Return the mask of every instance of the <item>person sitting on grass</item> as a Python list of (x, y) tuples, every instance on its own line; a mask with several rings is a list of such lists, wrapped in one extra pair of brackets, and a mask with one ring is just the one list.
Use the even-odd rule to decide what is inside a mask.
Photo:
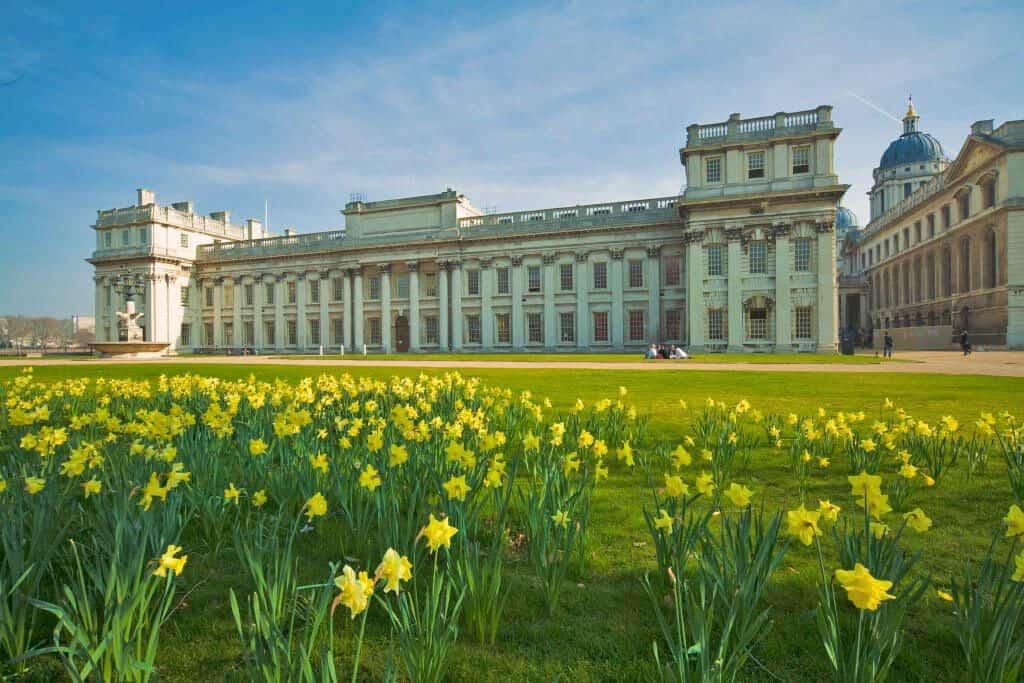
[(651, 344), (644, 354), (644, 358), (649, 360), (658, 358), (658, 353), (657, 348), (655, 344)]
[(689, 359), (689, 355), (680, 347), (673, 344), (670, 351), (669, 358), (672, 359)]

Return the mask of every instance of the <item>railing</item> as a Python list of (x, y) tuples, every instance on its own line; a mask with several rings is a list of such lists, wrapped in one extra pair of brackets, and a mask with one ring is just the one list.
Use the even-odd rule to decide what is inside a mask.
[(197, 259), (209, 258), (214, 259), (222, 257), (232, 258), (259, 254), (269, 252), (284, 252), (301, 251), (324, 246), (324, 242), (341, 242), (346, 234), (343, 230), (336, 230), (323, 232), (227, 242), (204, 245), (199, 246), (197, 250)]
[(570, 225), (584, 222), (615, 221), (617, 216), (621, 220), (634, 221), (648, 217), (652, 220), (675, 214), (675, 208), (679, 197), (665, 197), (650, 199), (555, 208), (461, 218), (458, 222), (459, 228), (474, 228), (488, 226), (510, 226), (540, 223), (556, 223), (560, 225)]
[(744, 119), (738, 114), (732, 114), (727, 121), (708, 124), (693, 124), (687, 128), (687, 146), (693, 146), (720, 142), (724, 139), (742, 139), (765, 138), (818, 128), (832, 128), (831, 113), (831, 106), (820, 106), (814, 109), (792, 112), (780, 112), (771, 116), (756, 117)]
[(173, 248), (161, 247), (150, 245), (137, 245), (133, 246), (113, 247), (103, 247), (95, 249), (93, 253), (93, 258), (110, 258), (122, 256), (161, 256), (182, 257), (191, 258), (191, 252), (186, 248)]
[(183, 212), (168, 206), (149, 205), (145, 206), (121, 208), (97, 211), (96, 227), (108, 227), (135, 223), (160, 222), (179, 227), (187, 228), (211, 234), (228, 236), (237, 239), (245, 236), (245, 229), (241, 226), (224, 222), (205, 215)]
[(862, 241), (867, 237), (877, 233), (887, 227), (912, 209), (918, 206), (942, 190), (946, 187), (945, 173), (940, 173), (913, 191), (910, 195), (888, 209), (864, 227)]

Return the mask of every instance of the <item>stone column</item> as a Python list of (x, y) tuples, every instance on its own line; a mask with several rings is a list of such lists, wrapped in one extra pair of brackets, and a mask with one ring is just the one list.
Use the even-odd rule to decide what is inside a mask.
[(351, 289), (354, 271), (350, 268), (347, 268), (342, 271), (342, 304), (343, 308), (342, 315), (343, 322), (342, 327), (342, 342), (346, 347), (347, 351), (354, 351), (352, 326), (353, 324), (353, 299)]
[(441, 351), (449, 351), (449, 263), (445, 261), (439, 261), (439, 284), (438, 288), (439, 308), (439, 318), (438, 322), (439, 332), (439, 347)]
[(838, 334), (836, 317), (837, 299), (834, 223), (828, 221), (816, 224), (817, 238), (817, 293), (818, 351), (834, 351), (838, 344)]
[(284, 308), (284, 303), (286, 295), (287, 283), (285, 274), (280, 274), (275, 277), (275, 286), (274, 305), (275, 309), (274, 342), (277, 351), (281, 351), (285, 349), (286, 341), (286, 334)]
[(557, 256), (554, 254), (544, 254), (543, 259), (543, 273), (542, 278), (544, 337), (544, 346), (551, 351), (558, 345), (559, 336), (558, 323), (555, 312), (555, 299), (556, 262)]
[(306, 307), (308, 299), (308, 286), (309, 279), (305, 272), (301, 272), (297, 275), (296, 282), (296, 301), (295, 308), (296, 314), (297, 346), (297, 351), (301, 352), (305, 351), (308, 343), (307, 329), (308, 327)]
[(332, 293), (328, 291), (332, 284), (331, 275), (330, 271), (324, 271), (320, 273), (320, 302), (319, 311), (320, 321), (319, 325), (320, 329), (320, 345), (325, 349), (329, 346), (331, 327), (329, 319), (329, 302)]
[(244, 285), (241, 278), (234, 278), (233, 293), (232, 325), (233, 329), (233, 346), (237, 348), (241, 346), (244, 342), (243, 337), (241, 308), (244, 295)]
[(590, 286), (590, 280), (588, 276), (588, 255), (584, 252), (580, 252), (575, 255), (576, 269), (574, 280), (576, 291), (576, 345), (579, 350), (589, 347), (590, 339), (590, 325), (588, 305), (588, 297)]
[(420, 330), (420, 287), (418, 277), (418, 262), (410, 262), (406, 264), (409, 274), (409, 349), (413, 352), (419, 352), (421, 347)]
[(204, 292), (204, 281), (197, 279), (195, 283), (195, 288), (190, 299), (190, 303), (192, 311), (192, 344), (193, 348), (204, 346), (204, 341), (203, 337), (204, 331), (204, 322), (202, 309)]
[(702, 233), (698, 231), (684, 233), (684, 238), (686, 242), (686, 271), (687, 283), (686, 296), (688, 343), (691, 350), (700, 352), (704, 346), (704, 313)]
[(479, 264), (480, 272), (480, 295), (481, 306), (480, 310), (481, 338), (481, 347), (485, 350), (492, 350), (494, 346), (495, 329), (494, 318), (492, 310), (492, 274), (490, 260), (481, 260)]
[(726, 230), (728, 262), (727, 260), (728, 276), (728, 352), (742, 352), (744, 339), (743, 300), (741, 264), (741, 248), (742, 228), (730, 228)]
[(391, 264), (383, 264), (378, 266), (380, 277), (381, 294), (380, 303), (381, 336), (382, 348), (384, 354), (393, 352), (392, 339), (391, 285), (390, 275), (391, 273)]
[(354, 269), (353, 274), (352, 309), (353, 331), (352, 342), (353, 352), (361, 353), (365, 342), (364, 331), (364, 321), (363, 277), (362, 268), (361, 266)]
[(511, 279), (510, 286), (512, 304), (511, 325), (513, 350), (523, 350), (525, 345), (524, 341), (525, 321), (523, 310), (523, 296), (524, 295), (522, 256), (512, 256), (510, 274)]
[(144, 296), (145, 310), (144, 324), (146, 341), (155, 341), (158, 326), (157, 305), (157, 277), (151, 273), (145, 274), (145, 292)]
[(265, 345), (264, 334), (263, 309), (265, 298), (265, 290), (264, 277), (256, 274), (253, 278), (254, 297), (253, 295), (253, 343), (255, 352), (260, 353)]
[(661, 291), (660, 272), (660, 246), (652, 246), (647, 248), (645, 265), (648, 294), (647, 337), (651, 342), (659, 342), (662, 338), (660, 326), (660, 309), (661, 305), (660, 298)]
[(106, 309), (106, 300), (105, 296), (106, 290), (106, 277), (95, 275), (93, 279), (95, 284), (94, 301), (95, 328), (94, 337), (97, 342), (112, 341), (107, 339), (108, 335), (108, 327), (107, 317), (109, 313)]
[(449, 261), (451, 277), (452, 321), (451, 326), (451, 347), (453, 351), (461, 351), (463, 342), (463, 333), (462, 294), (463, 289), (461, 274), (461, 263), (458, 261)]
[(224, 342), (223, 335), (222, 313), (221, 311), (223, 295), (223, 278), (217, 278), (215, 282), (213, 302), (213, 311), (214, 347), (218, 348), (222, 347)]
[(780, 224), (774, 227), (776, 270), (775, 281), (775, 320), (776, 326), (775, 335), (776, 351), (790, 351), (792, 346), (791, 299), (790, 251), (789, 225)]
[(611, 323), (611, 341), (613, 348), (620, 350), (624, 348), (624, 323), (623, 282), (623, 250), (613, 248), (610, 252), (611, 264), (610, 281), (612, 297)]

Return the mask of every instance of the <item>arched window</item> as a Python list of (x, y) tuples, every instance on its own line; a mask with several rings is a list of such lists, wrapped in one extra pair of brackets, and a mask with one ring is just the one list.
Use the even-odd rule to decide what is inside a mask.
[(949, 297), (952, 295), (952, 280), (953, 276), (952, 269), (952, 248), (947, 244), (942, 250), (942, 296)]
[(970, 238), (965, 238), (961, 241), (960, 268), (960, 280), (958, 290), (960, 292), (969, 292), (971, 288), (971, 249)]
[(995, 288), (998, 283), (998, 252), (996, 246), (996, 235), (994, 229), (988, 231), (985, 237), (984, 253), (986, 262), (983, 267), (983, 272), (984, 286), (988, 288)]

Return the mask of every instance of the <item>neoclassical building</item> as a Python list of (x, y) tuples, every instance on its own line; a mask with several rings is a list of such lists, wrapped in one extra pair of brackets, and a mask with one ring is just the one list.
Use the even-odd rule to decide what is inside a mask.
[(897, 349), (954, 349), (960, 332), (966, 329), (974, 346), (1024, 348), (1024, 121), (1007, 121), (996, 129), (992, 120), (976, 121), (955, 159), (947, 160), (938, 141), (919, 130), (919, 118), (911, 105), (904, 119), (904, 133), (889, 145), (874, 173), (875, 183), (871, 191), (871, 221), (843, 250), (845, 268), (850, 271), (848, 281), (841, 278), (840, 296), (858, 296), (866, 302), (860, 323), (873, 330), (874, 344), (879, 346), (887, 331), (893, 338)]
[(234, 225), (225, 210), (201, 216), (189, 201), (159, 206), (152, 191), (139, 190), (135, 206), (97, 212), (94, 254), (97, 340), (117, 341), (116, 313), (124, 304), (114, 282), (120, 274), (141, 275), (148, 285), (139, 301), (147, 340), (169, 342), (171, 352), (220, 352), (247, 349), (260, 353), (373, 352), (639, 350), (653, 342), (682, 344), (696, 351), (832, 351), (837, 343), (835, 209), (846, 188), (834, 173), (833, 144), (841, 130), (833, 124), (829, 105), (813, 109), (745, 119), (736, 113), (721, 123), (690, 126), (680, 156), (689, 184), (680, 196), (485, 214), (457, 191), (378, 201), (351, 201), (344, 207), (344, 230), (269, 236), (257, 219)]

